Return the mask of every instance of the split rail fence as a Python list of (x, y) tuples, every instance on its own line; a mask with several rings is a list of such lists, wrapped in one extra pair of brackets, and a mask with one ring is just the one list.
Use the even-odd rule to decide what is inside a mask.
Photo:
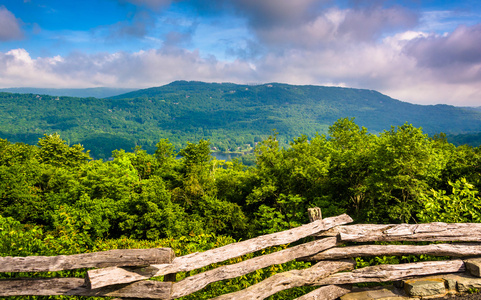
[[(459, 257), (481, 257), (481, 224), (467, 223), (448, 224), (444, 223), (377, 225), (363, 224), (345, 226), (353, 220), (347, 215), (320, 219), (320, 210), (316, 210), (318, 219), (302, 226), (285, 231), (262, 236), (202, 252), (176, 257), (170, 248), (118, 250), (63, 256), (44, 257), (40, 256), (18, 257), (0, 257), (0, 272), (43, 272), (90, 268), (85, 278), (25, 278), (0, 280), (0, 296), (55, 295), (86, 296), (155, 299), (174, 299), (194, 293), (211, 283), (244, 275), (269, 266), (296, 260), (316, 261), (312, 267), (301, 270), (294, 270), (274, 275), (257, 284), (236, 292), (219, 296), (214, 299), (263, 299), (280, 291), (301, 286), (319, 286), (319, 288), (297, 299), (315, 299), (335, 299), (351, 291), (351, 285), (357, 283), (394, 281), (430, 275), (465, 272), (465, 263)], [(452, 259), (441, 261), (429, 261), (392, 265), (379, 265), (355, 269), (354, 257), (394, 255), (410, 255), (419, 255), (448, 256)], [(289, 244), (310, 236), (316, 236), (315, 240), (262, 256), (258, 256), (235, 264), (225, 265), (175, 282), (175, 274), (197, 269), (274, 246)], [(437, 242), (427, 245), (344, 245), (353, 242), (374, 242), (378, 241)], [(164, 276), (164, 281), (147, 280), (158, 276)]]

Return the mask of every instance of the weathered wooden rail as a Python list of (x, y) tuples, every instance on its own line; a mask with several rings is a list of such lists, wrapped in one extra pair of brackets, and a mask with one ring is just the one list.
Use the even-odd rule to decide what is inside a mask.
[[(316, 290), (297, 299), (303, 300), (312, 299), (335, 299), (351, 291), (351, 285), (355, 283), (392, 281), (435, 274), (464, 272), (466, 268), (462, 257), (481, 257), (481, 224), (448, 224), (444, 223), (381, 225), (343, 225), (353, 221), (348, 215), (315, 220), (308, 224), (285, 231), (262, 236), (202, 252), (176, 257), (171, 248), (115, 250), (94, 253), (49, 257), (0, 257), (0, 272), (39, 272), (91, 268), (85, 278), (28, 278), (0, 280), (0, 296), (55, 295), (119, 297), (123, 298), (174, 299), (194, 293), (211, 283), (244, 275), (266, 267), (294, 260), (316, 261), (312, 267), (302, 270), (294, 270), (274, 275), (259, 283), (237, 292), (220, 296), (214, 299), (263, 299), (280, 291), (301, 286), (321, 286)], [(284, 250), (252, 258), (235, 264), (227, 265), (188, 277), (178, 282), (147, 280), (153, 277), (176, 278), (171, 274), (190, 271), (270, 247), (293, 243), (308, 236), (317, 236), (316, 240), (288, 248)], [(354, 257), (393, 255), (410, 255), (427, 254), (437, 256), (460, 257), (443, 261), (431, 261), (394, 265), (381, 265), (355, 269)], [(423, 245), (366, 245), (344, 246), (343, 244), (355, 242), (373, 242), (378, 241), (448, 242), (464, 242)]]

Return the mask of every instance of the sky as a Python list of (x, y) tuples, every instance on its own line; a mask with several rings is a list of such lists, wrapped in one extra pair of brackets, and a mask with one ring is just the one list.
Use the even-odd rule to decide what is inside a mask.
[(209, 82), (230, 82), (242, 84), (258, 84), (276, 82), (300, 85), (326, 85), (376, 90), (401, 101), (422, 104), (446, 104), (458, 106), (481, 106), (481, 0), (450, 1), (421, 0), (169, 0), (0, 0), (0, 88), (21, 87), (66, 88), (110, 87), (145, 88), (164, 85), (176, 80), (191, 80)]

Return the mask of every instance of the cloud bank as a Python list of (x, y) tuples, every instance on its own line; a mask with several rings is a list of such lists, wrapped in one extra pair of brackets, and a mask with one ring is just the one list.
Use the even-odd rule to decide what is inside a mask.
[(2, 5), (0, 5), (0, 42), (4, 41), (15, 40), (23, 38), (23, 32), (21, 29), (21, 21), (17, 20), (17, 18), (8, 10)]
[[(99, 29), (107, 30), (112, 38), (158, 39), (161, 43), (159, 47), (133, 51), (117, 51), (86, 53), (77, 50), (68, 55), (32, 57), (28, 50), (21, 48), (0, 52), (0, 83), (3, 87), (24, 86), (53, 87), (87, 87), (98, 86), (142, 88), (163, 85), (175, 80), (197, 80), (211, 82), (261, 83), (268, 82), (280, 82), (296, 84), (334, 85), (378, 90), (400, 100), (424, 104), (446, 103), (463, 106), (480, 106), (481, 100), (481, 24), (461, 25), (450, 32), (440, 33), (417, 30), (423, 18), (419, 11), (400, 6), (388, 6), (376, 1), (372, 5), (335, 6), (332, 1), (300, 0), (296, 1), (280, 0), (214, 0), (209, 2), (192, 0), (181, 1), (155, 0), (118, 0), (124, 3), (134, 4), (140, 9), (129, 22), (121, 22)], [(191, 45), (199, 24), (207, 20), (216, 26), (222, 26), (228, 16), (244, 20), (250, 34), (239, 46), (224, 50), (231, 59), (220, 59), (219, 55)], [(171, 5), (185, 4), (194, 12), (189, 23), (180, 29), (159, 33), (154, 30), (164, 25), (158, 16)], [(17, 29), (16, 33), (8, 35), (0, 30), (0, 39), (13, 39), (22, 37), (18, 19), (5, 8), (0, 7), (0, 21)]]

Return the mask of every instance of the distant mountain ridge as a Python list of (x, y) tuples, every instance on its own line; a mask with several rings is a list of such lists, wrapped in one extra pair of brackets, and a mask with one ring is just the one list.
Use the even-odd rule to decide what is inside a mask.
[(23, 87), (18, 88), (4, 88), (0, 89), (0, 92), (20, 93), (29, 94), (34, 94), (56, 96), (83, 97), (89, 97), (104, 98), (113, 96), (129, 92), (135, 90), (130, 88), (109, 88), (105, 87), (87, 88), (72, 89), (50, 88), (41, 88)]
[(356, 123), (375, 133), (408, 123), (423, 128), (424, 132), (431, 135), (443, 132), (447, 134), (476, 134), (481, 132), (481, 110), (443, 105), (417, 105), (399, 101), (372, 90), (306, 85), (306, 86), (272, 83), (257, 85), (242, 85), (231, 83), (208, 83), (192, 81), (177, 81), (163, 86), (133, 91), (103, 99), (91, 98), (77, 98), (62, 96), (43, 96), (36, 94), (18, 94), (0, 93), (0, 138), (6, 138), (14, 142), (36, 143), (43, 133), (57, 132), (71, 143), (81, 143), (97, 157), (108, 157), (111, 150), (121, 148), (128, 151), (138, 144), (151, 152), (161, 138), (168, 138), (178, 149), (188, 141), (195, 142), (201, 139), (209, 139), (213, 147), (221, 151), (245, 149), (264, 139), (276, 129), (280, 142), (285, 143), (302, 135), (312, 136), (318, 133), (327, 133), (328, 128), (339, 118), (355, 118)]
[(219, 100), (226, 100), (223, 106), (254, 107), (261, 109), (271, 105), (276, 105), (280, 108), (292, 109), (294, 107), (313, 118), (315, 123), (333, 122), (342, 117), (356, 117), (356, 123), (366, 127), (371, 131), (378, 132), (389, 129), (391, 125), (401, 125), (407, 122), (424, 129), (426, 133), (433, 134), (441, 132), (455, 134), (481, 131), (481, 108), (459, 107), (444, 104), (432, 105), (421, 105), (404, 102), (397, 100), (373, 90), (309, 85), (292, 85), (276, 83), (269, 83), (258, 85), (240, 85), (232, 83), (209, 83), (194, 81), (175, 81), (167, 85), (134, 91), (111, 97), (111, 99), (139, 98), (160, 99), (176, 101), (178, 105), (186, 105), (195, 103), (194, 98), (210, 97), (197, 104), (206, 109), (211, 105), (216, 105), (220, 112)]

